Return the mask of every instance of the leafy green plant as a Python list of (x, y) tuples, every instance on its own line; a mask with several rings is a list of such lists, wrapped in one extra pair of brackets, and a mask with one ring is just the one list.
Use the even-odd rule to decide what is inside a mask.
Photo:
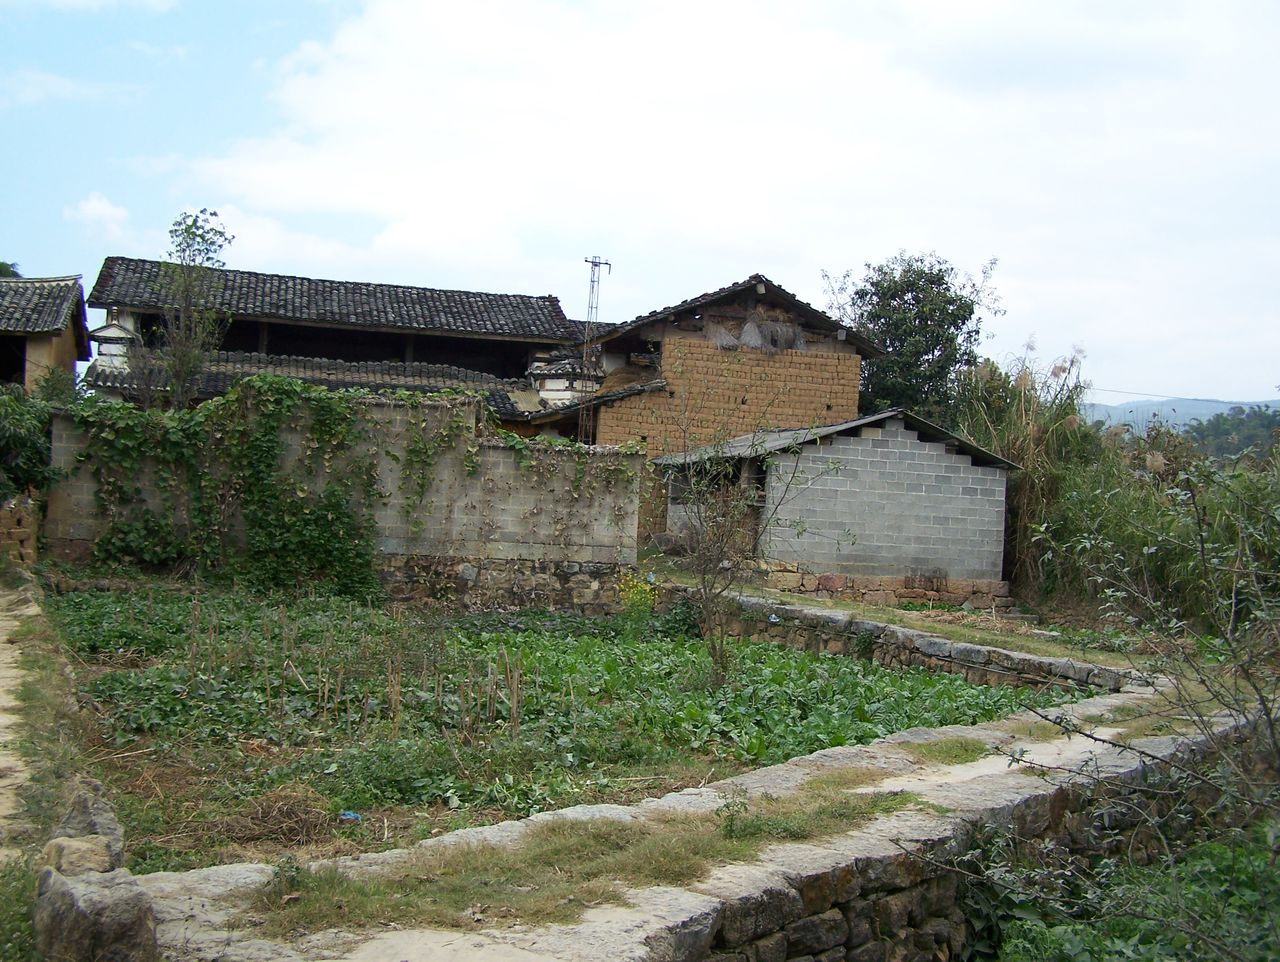
[(35, 951), (35, 942), (32, 921), (32, 905), (35, 888), (35, 874), (27, 863), (22, 860), (12, 858), (0, 864), (0, 958), (6, 962), (35, 962), (40, 958)]
[(39, 397), (27, 397), (20, 385), (0, 385), (0, 502), (30, 488), (42, 493), (58, 478), (58, 472), (50, 465), (50, 443), (48, 434), (51, 415), (50, 405)]

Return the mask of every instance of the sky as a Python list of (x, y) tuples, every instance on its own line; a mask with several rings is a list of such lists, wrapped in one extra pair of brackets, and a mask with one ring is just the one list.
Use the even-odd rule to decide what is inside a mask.
[(106, 256), (163, 257), (171, 222), (181, 211), (214, 208), (236, 239), (223, 256), (230, 268), (466, 290), (558, 295), (569, 316), (585, 318), (591, 254), (612, 261), (600, 291), (600, 321), (618, 322), (760, 273), (820, 308), (828, 303), (824, 274), (864, 273), (899, 252), (934, 252), (974, 276), (991, 259), (1004, 314), (985, 318), (982, 352), (1005, 363), (1032, 345), (1042, 364), (1080, 349), (1096, 401), (1112, 403), (1138, 395), (1257, 400), (1280, 397), (1280, 17), (1273, 0), (1083, 2), (1006, 0), (648, 0), (644, 4), (580, 0), (0, 0), (0, 260), (17, 261), (24, 276), (83, 274), (88, 289)]

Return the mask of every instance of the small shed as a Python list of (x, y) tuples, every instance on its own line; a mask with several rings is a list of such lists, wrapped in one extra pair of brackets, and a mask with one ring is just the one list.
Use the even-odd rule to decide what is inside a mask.
[(877, 579), (876, 587), (907, 589), (924, 585), (944, 594), (948, 583), (969, 582), (959, 593), (998, 594), (1002, 566), (1007, 472), (1017, 465), (907, 411), (896, 408), (867, 417), (821, 427), (756, 433), (655, 460), (668, 474), (668, 533), (679, 536), (689, 523), (687, 472), (709, 463), (737, 462), (735, 477), (759, 503), (756, 557), (802, 571), (842, 576), (835, 583), (843, 587), (855, 579)]

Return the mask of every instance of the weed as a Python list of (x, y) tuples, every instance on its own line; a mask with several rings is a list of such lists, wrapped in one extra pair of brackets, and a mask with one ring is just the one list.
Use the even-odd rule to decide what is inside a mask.
[(927, 742), (905, 745), (908, 751), (920, 764), (951, 765), (959, 765), (973, 762), (991, 753), (991, 748), (984, 742), (973, 738), (961, 737), (950, 737)]

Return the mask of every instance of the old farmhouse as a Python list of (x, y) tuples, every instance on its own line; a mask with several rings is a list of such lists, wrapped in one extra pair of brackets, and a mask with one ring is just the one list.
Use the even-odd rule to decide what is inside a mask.
[(60, 370), (74, 376), (76, 361), (87, 361), (90, 357), (83, 290), (79, 275), (65, 277), (0, 279), (0, 383), (18, 383), (29, 393), (50, 370)]
[[(638, 526), (641, 544), (687, 523), (677, 498), (670, 498), (665, 474), (728, 447), (746, 475), (755, 471), (776, 523), (760, 532), (761, 558), (779, 565), (781, 581), (797, 574), (797, 587), (816, 586), (801, 570), (838, 578), (843, 591), (935, 596), (950, 583), (948, 597), (989, 598), (1000, 594), (1005, 461), (903, 411), (859, 419), (859, 379), (863, 359), (882, 355), (881, 348), (760, 274), (623, 323), (590, 330), (565, 315), (556, 297), (494, 294), (327, 280), (223, 270), (214, 286), (216, 306), (230, 318), (224, 342), (202, 375), (201, 396), (222, 393), (239, 377), (266, 371), (331, 386), (426, 391), (460, 387), (481, 393), (504, 427), (524, 435), (549, 434), (605, 445), (638, 442), (654, 460)], [(107, 309), (111, 322), (92, 334), (100, 348), (86, 380), (94, 389), (129, 396), (140, 388), (128, 362), (130, 344), (148, 344), (164, 317), (166, 290), (163, 262), (110, 257), (90, 294), (89, 305)], [(810, 479), (801, 496), (780, 500), (780, 469), (758, 470), (763, 458), (804, 475), (825, 464), (827, 477)], [(850, 531), (842, 549), (825, 529)]]

